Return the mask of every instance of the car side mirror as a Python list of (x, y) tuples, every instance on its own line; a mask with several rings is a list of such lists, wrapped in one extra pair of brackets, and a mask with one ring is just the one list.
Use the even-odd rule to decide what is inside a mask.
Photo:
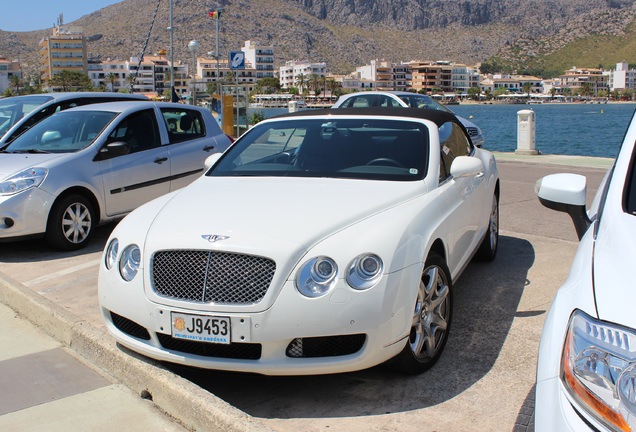
[(223, 155), (220, 151), (209, 156), (205, 159), (204, 164), (205, 168), (208, 169), (212, 167), (220, 158)]
[(122, 141), (118, 141), (109, 143), (100, 149), (98, 156), (99, 160), (105, 160), (119, 156), (125, 155), (130, 153), (131, 147), (127, 142)]
[(455, 178), (474, 176), (484, 173), (484, 167), (483, 163), (480, 159), (476, 157), (466, 156), (459, 156), (454, 159), (451, 165), (450, 172), (451, 176)]
[(62, 137), (61, 132), (57, 131), (48, 131), (44, 132), (41, 138), (41, 142), (44, 144), (55, 141), (60, 140)]
[(585, 176), (574, 174), (563, 173), (550, 175), (538, 180), (535, 186), (535, 191), (542, 205), (550, 209), (567, 213), (571, 218), (574, 224), (579, 240), (581, 239), (589, 227), (591, 223), (586, 210), (586, 180)]

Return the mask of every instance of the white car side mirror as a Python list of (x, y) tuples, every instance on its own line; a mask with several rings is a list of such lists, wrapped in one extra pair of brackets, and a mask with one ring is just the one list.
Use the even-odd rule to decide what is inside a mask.
[(220, 151), (209, 156), (205, 159), (204, 164), (205, 168), (208, 169), (212, 167), (220, 158), (223, 155)]
[(587, 215), (586, 208), (586, 179), (583, 175), (562, 173), (558, 174), (549, 175), (538, 180), (535, 186), (535, 191), (541, 203), (548, 208), (569, 214), (573, 221), (579, 239), (581, 239), (591, 223)]
[(467, 156), (460, 156), (455, 158), (451, 165), (450, 172), (451, 176), (455, 178), (471, 176), (475, 176), (484, 172), (484, 166), (482, 162), (479, 158)]

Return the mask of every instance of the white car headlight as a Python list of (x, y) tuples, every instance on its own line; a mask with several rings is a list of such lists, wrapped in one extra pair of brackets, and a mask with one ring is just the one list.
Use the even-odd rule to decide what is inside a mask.
[(119, 247), (119, 243), (117, 238), (115, 238), (107, 245), (105, 256), (104, 254), (105, 264), (106, 268), (110, 270), (115, 265)]
[(136, 275), (139, 269), (141, 260), (141, 253), (139, 247), (136, 245), (130, 245), (123, 250), (122, 255), (119, 262), (119, 268), (120, 274), (123, 279), (127, 281), (131, 281)]
[(338, 267), (334, 260), (324, 256), (320, 256), (312, 259), (303, 265), (298, 274), (297, 283), (297, 288), (300, 293), (308, 297), (319, 297), (329, 292), (335, 285), (338, 272)]
[(346, 279), (349, 285), (353, 288), (358, 290), (362, 290), (370, 288), (375, 285), (382, 275), (383, 265), (381, 258), (374, 254), (364, 254), (355, 258), (348, 268)]
[(44, 168), (30, 168), (5, 179), (0, 184), (0, 195), (12, 195), (30, 188), (39, 186), (44, 180), (49, 171)]
[(636, 334), (633, 330), (596, 320), (580, 311), (575, 311), (571, 317), (563, 351), (561, 377), (569, 393), (593, 416), (612, 430), (632, 430), (636, 425), (636, 350)]

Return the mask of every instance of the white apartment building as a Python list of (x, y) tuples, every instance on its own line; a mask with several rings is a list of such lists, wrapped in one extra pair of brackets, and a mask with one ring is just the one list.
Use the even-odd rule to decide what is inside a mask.
[(469, 88), (479, 88), (480, 76), (479, 68), (472, 66), (468, 66), (464, 64), (452, 64), (451, 84), (454, 89), (462, 93), (467, 93)]
[[(410, 64), (398, 64), (376, 59), (370, 61), (370, 64), (356, 68), (356, 72), (360, 78), (360, 82), (363, 87), (359, 90), (381, 90), (385, 91), (398, 90), (403, 91), (409, 89), (412, 76), (411, 68)], [(371, 87), (368, 83), (372, 83)]]
[(226, 85), (236, 84), (238, 81), (239, 86), (247, 87), (247, 91), (250, 92), (255, 88), (257, 80), (257, 70), (250, 66), (251, 64), (246, 65), (246, 68), (241, 70), (231, 70), (229, 66), (228, 60), (221, 60), (217, 63), (217, 59), (197, 58), (196, 87), (198, 92), (202, 92), (206, 91), (207, 84), (214, 82), (221, 82)]
[(612, 91), (615, 90), (636, 89), (636, 69), (629, 69), (627, 62), (621, 62), (616, 64), (616, 69), (613, 71), (609, 71), (608, 75), (609, 81), (609, 86)]
[(3, 57), (0, 57), (0, 94), (4, 93), (8, 88), (12, 87), (11, 80), (11, 76), (17, 76), (22, 80), (22, 73), (20, 67), (20, 63), (16, 61), (12, 62)]
[[(133, 86), (133, 93), (156, 94), (160, 97), (165, 89), (170, 87), (170, 62), (160, 54), (151, 56), (145, 56), (140, 65), (138, 57), (132, 57), (128, 60), (114, 60), (108, 59), (104, 61), (95, 59), (89, 60), (88, 69), (88, 75), (95, 87), (103, 87), (108, 91), (117, 92), (121, 90), (130, 90), (130, 77), (136, 76)], [(177, 94), (184, 95), (188, 90), (188, 68), (186, 64), (177, 63), (175, 67), (175, 87)], [(111, 76), (114, 78), (111, 83)]]
[(300, 75), (305, 82), (305, 88), (312, 75), (322, 77), (326, 77), (326, 62), (312, 63), (307, 60), (305, 61), (287, 61), (284, 66), (279, 67), (279, 80), (282, 88), (300, 87)]
[(250, 67), (256, 70), (256, 80), (268, 77), (274, 77), (274, 50), (273, 46), (267, 46), (261, 45), (257, 42), (247, 40), (241, 50), (245, 53), (246, 67)]

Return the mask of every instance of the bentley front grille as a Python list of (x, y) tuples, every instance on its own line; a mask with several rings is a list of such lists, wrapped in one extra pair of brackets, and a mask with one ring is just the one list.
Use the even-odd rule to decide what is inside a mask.
[(152, 259), (152, 286), (156, 293), (163, 297), (199, 303), (236, 304), (254, 304), (262, 300), (270, 285), (274, 275), (276, 266), (274, 261), (267, 258), (234, 253), (194, 250), (170, 250), (156, 252)]

